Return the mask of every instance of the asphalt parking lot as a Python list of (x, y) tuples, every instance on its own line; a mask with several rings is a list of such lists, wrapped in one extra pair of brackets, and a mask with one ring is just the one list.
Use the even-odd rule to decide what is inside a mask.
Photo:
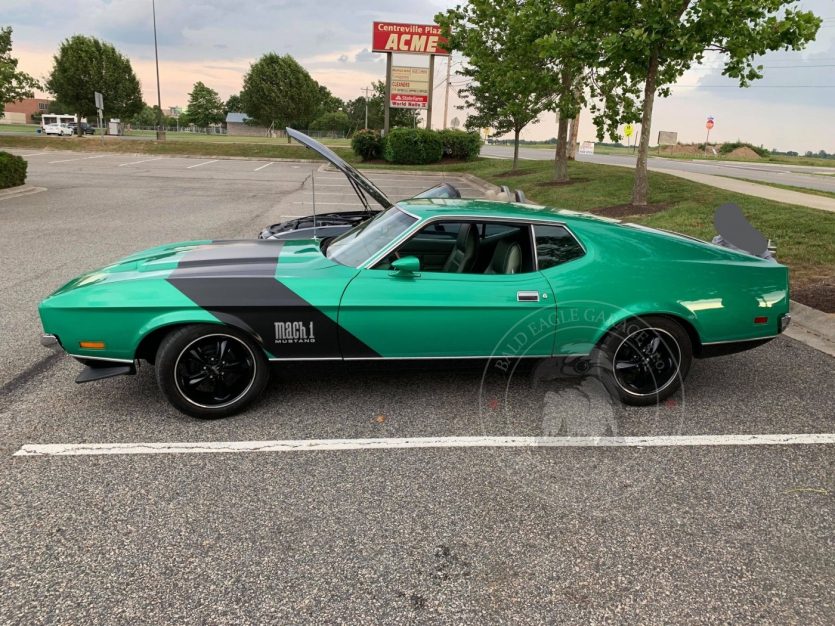
[[(161, 398), (150, 366), (135, 375), (76, 386), (79, 365), (69, 358), (49, 356), (38, 343), (37, 301), (74, 276), (144, 248), (175, 241), (254, 236), (267, 224), (311, 212), (310, 175), (316, 175), (317, 208), (334, 210), (359, 204), (340, 174), (319, 171), (319, 164), (41, 153), (30, 155), (29, 183), (48, 191), (0, 201), (0, 286), (0, 624), (543, 623), (832, 623), (835, 610), (834, 446), (812, 442), (815, 434), (835, 434), (834, 359), (786, 337), (751, 352), (695, 363), (682, 393), (660, 407), (629, 409), (611, 403), (592, 380), (575, 377), (550, 379), (524, 368), (507, 378), (478, 366), (457, 368), (320, 365), (280, 366), (265, 394), (249, 412), (218, 422), (197, 422), (174, 411)], [(399, 447), (243, 452), (14, 456), (23, 446), (41, 444), (163, 444), (325, 440), (341, 442), (375, 439), (566, 436), (677, 437), (683, 445), (603, 447)], [(408, 197), (438, 182), (430, 177), (376, 174), (371, 176), (392, 199)], [(734, 435), (802, 435), (781, 445), (731, 445)], [(481, 193), (464, 181), (450, 181), (471, 197)], [(698, 445), (698, 436), (716, 436), (722, 445)]]

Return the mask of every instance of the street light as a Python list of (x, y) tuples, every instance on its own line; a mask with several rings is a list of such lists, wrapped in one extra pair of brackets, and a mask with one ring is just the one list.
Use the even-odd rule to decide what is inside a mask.
[(156, 70), (156, 74), (158, 95), (158, 118), (157, 139), (165, 139), (165, 135), (162, 129), (162, 118), (161, 99), (158, 58), (157, 39), (155, 13), (155, 0), (152, 0), (152, 10), (154, 34)]

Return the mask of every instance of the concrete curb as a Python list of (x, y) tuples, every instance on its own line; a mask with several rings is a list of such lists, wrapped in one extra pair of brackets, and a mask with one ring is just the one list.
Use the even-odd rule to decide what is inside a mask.
[(784, 334), (831, 356), (835, 357), (835, 314), (828, 314), (791, 300), (790, 309), (792, 317), (791, 324)]
[(2, 190), (0, 190), (0, 200), (1, 200), (33, 194), (48, 190), (47, 188), (34, 186), (25, 184), (25, 185), (10, 188)]

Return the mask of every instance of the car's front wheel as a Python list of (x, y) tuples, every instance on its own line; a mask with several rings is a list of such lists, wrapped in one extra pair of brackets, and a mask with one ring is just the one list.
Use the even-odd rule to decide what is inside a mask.
[(188, 326), (175, 330), (164, 338), (158, 349), (155, 364), (159, 388), (172, 405), (185, 414), (202, 419), (216, 419), (231, 416), (243, 410), (256, 400), (266, 386), (269, 378), (269, 362), (263, 350), (245, 333), (231, 327), (208, 324)]
[(612, 395), (628, 405), (644, 406), (656, 404), (666, 399), (679, 390), (690, 369), (693, 357), (693, 349), (689, 335), (681, 325), (673, 319), (661, 316), (647, 316), (627, 320), (611, 330), (592, 354), (593, 371)]

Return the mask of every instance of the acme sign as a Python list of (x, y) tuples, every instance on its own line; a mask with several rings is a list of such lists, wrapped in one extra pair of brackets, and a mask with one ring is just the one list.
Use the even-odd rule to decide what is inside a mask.
[(448, 51), (438, 48), (448, 41), (441, 36), (441, 28), (436, 25), (425, 25), (377, 22), (373, 22), (373, 52), (384, 52), (449, 55)]

